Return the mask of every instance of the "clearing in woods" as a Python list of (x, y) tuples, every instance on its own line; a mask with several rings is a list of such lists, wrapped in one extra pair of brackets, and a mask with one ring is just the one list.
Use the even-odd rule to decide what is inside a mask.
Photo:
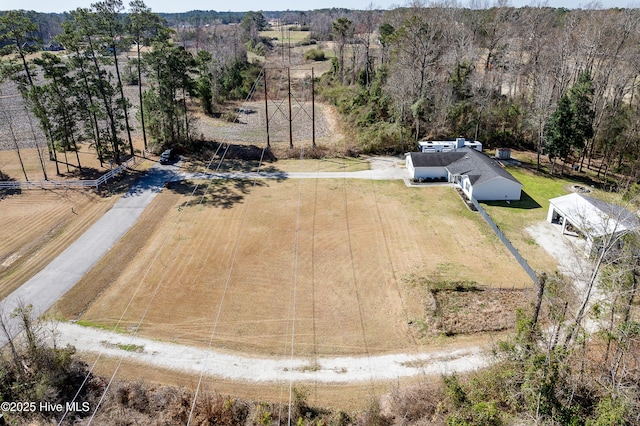
[[(195, 182), (184, 182), (163, 190), (145, 211), (137, 223), (91, 271), (50, 310), (53, 315), (112, 328), (123, 314), (120, 330), (136, 329), (144, 311), (149, 310), (137, 331), (142, 336), (206, 347), (214, 329), (213, 344), (217, 349), (278, 356), (293, 342), (296, 356), (364, 355), (416, 350), (444, 344), (435, 334), (462, 334), (461, 340), (447, 340), (446, 345), (476, 343), (487, 338), (468, 333), (503, 330), (513, 325), (513, 307), (527, 305), (529, 279), (479, 216), (466, 210), (458, 195), (449, 187), (407, 188), (402, 181), (323, 180), (292, 180), (212, 181), (202, 204), (192, 194)], [(0, 228), (0, 274), (0, 290), (3, 296), (43, 267), (109, 209), (118, 196), (77, 191), (26, 191), (0, 199), (0, 218), (7, 226)], [(277, 170), (306, 171), (360, 170), (363, 164), (337, 159), (328, 161), (290, 160), (271, 163)], [(423, 279), (439, 282), (466, 282), (491, 290), (457, 293), (427, 291)], [(22, 179), (15, 152), (0, 150), (0, 169), (12, 178)], [(22, 151), (30, 180), (42, 179), (34, 149)], [(96, 177), (105, 171), (85, 147), (79, 152), (84, 166)], [(334, 135), (341, 133), (329, 119), (327, 126)], [(336, 399), (343, 402), (345, 393), (340, 391)], [(147, 378), (159, 378), (157, 369)], [(193, 205), (179, 209), (189, 199)], [(55, 173), (48, 162), (50, 179)], [(144, 369), (136, 368), (131, 379)], [(199, 195), (209, 183), (201, 184)], [(71, 172), (65, 178), (78, 178)]]
[[(206, 346), (213, 332), (213, 347), (249, 353), (280, 355), (293, 336), (296, 356), (363, 355), (416, 349), (416, 340), (426, 331), (425, 292), (410, 277), (421, 276), (440, 281), (467, 281), (486, 287), (506, 289), (530, 287), (530, 280), (478, 214), (468, 212), (452, 188), (407, 189), (402, 181), (292, 180), (239, 183), (235, 181), (213, 181), (203, 204), (195, 197), (191, 206), (179, 208), (190, 196), (193, 183), (175, 184), (162, 192), (148, 208), (157, 214), (144, 216), (120, 244), (139, 246), (128, 262), (115, 264), (108, 254), (96, 267), (110, 275), (102, 291), (84, 312), (77, 312), (75, 299), (89, 300), (91, 273), (55, 307), (63, 314), (108, 327), (118, 326), (121, 330), (137, 330), (139, 335), (178, 343)], [(135, 232), (148, 221), (156, 222), (147, 232)], [(116, 245), (114, 253), (127, 249)], [(159, 203), (170, 208), (154, 209)]]

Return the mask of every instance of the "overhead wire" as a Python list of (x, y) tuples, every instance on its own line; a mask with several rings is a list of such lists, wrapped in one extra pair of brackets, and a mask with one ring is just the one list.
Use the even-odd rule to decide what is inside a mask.
[[(156, 252), (152, 260), (149, 264), (142, 278), (139, 282), (118, 320), (112, 329), (112, 333), (115, 333), (124, 319), (125, 314), (129, 309), (142, 286), (146, 281), (149, 274), (158, 260), (161, 252), (172, 234), (167, 233), (160, 246)], [(98, 363), (104, 353), (104, 349), (99, 352), (98, 356), (90, 368), (76, 393), (71, 403), (75, 402), (83, 389)], [(67, 409), (58, 423), (59, 425), (64, 419), (69, 411)], [(175, 223), (177, 224), (180, 220), (182, 216), (182, 210), (179, 209), (180, 212)], [(165, 271), (161, 279), (163, 279), (166, 273), (168, 266), (163, 264)], [(197, 189), (197, 184), (192, 193), (193, 196)], [(219, 149), (222, 147), (222, 143), (217, 148)], [(102, 401), (103, 397), (99, 400)]]
[[(122, 314), (111, 332), (115, 333), (141, 287), (154, 265), (167, 242), (172, 235), (171, 233), (167, 233), (153, 259), (128, 302)], [(92, 422), (110, 387), (122, 363), (124, 355), (120, 359), (89, 420), (89, 424)], [(143, 314), (135, 330), (130, 337), (131, 340), (135, 337), (150, 307), (151, 303), (155, 297), (169, 269), (165, 268), (165, 271), (159, 281)], [(206, 169), (210, 170), (214, 160), (218, 155), (223, 146), (226, 146), (220, 158), (217, 166), (216, 171), (220, 168), (222, 163), (228, 152), (230, 144), (219, 143), (216, 150), (207, 163)], [(72, 401), (76, 401), (98, 363), (105, 350), (101, 350), (98, 356), (85, 376)], [(263, 68), (255, 80), (251, 90), (245, 99), (245, 104), (253, 95), (257, 86), (264, 75), (264, 70)], [(67, 408), (57, 425), (60, 425), (69, 412), (69, 408), (74, 404), (67, 404)], [(191, 193), (191, 196), (195, 196), (201, 184), (197, 183)], [(179, 209), (179, 213), (176, 219), (176, 224), (180, 222), (184, 209)], [(198, 204), (202, 204), (207, 194), (208, 189), (201, 196)], [(171, 259), (171, 263), (177, 254), (178, 250), (174, 250)], [(188, 230), (194, 222), (195, 214), (187, 228)], [(182, 205), (185, 207), (189, 205), (189, 200)], [(239, 115), (241, 111), (236, 112)]]
[[(168, 233), (165, 237), (152, 260), (149, 264), (145, 273), (135, 289), (117, 322), (111, 331), (115, 334), (138, 293), (146, 281), (149, 274), (154, 267), (158, 259), (169, 239), (174, 234)], [(97, 365), (105, 350), (101, 350), (93, 364), (85, 377), (72, 402), (76, 400), (87, 381)], [(96, 406), (89, 422), (90, 424), (104, 398), (122, 362), (122, 356), (112, 376), (99, 401), (98, 406)], [(176, 255), (177, 251), (174, 251), (167, 265), (163, 264), (164, 272), (159, 281), (152, 295), (152, 299), (154, 298), (160, 285), (163, 281), (168, 271), (168, 267), (172, 262)], [(136, 331), (131, 335), (131, 340), (134, 338), (149, 307), (148, 303), (145, 313), (135, 328)], [(176, 221), (176, 225), (181, 219), (183, 210), (179, 210), (180, 212)], [(68, 413), (66, 410), (59, 423), (59, 425)], [(197, 189), (197, 185), (192, 192), (193, 196)]]
[[(299, 240), (301, 217), (302, 178), (298, 180), (298, 190), (297, 211), (295, 229), (294, 258), (292, 282), (292, 300), (291, 304), (292, 308), (291, 321), (290, 365), (289, 370), (289, 394), (288, 417), (288, 424), (291, 425), (292, 415), (293, 385), (293, 367), (295, 340), (296, 308), (297, 296), (298, 275), (299, 257)], [(302, 161), (304, 148), (300, 148), (300, 161)]]
[(368, 363), (369, 375), (370, 391), (372, 395), (375, 394), (375, 389), (373, 368), (371, 360), (371, 354), (368, 342), (368, 338), (364, 318), (364, 313), (362, 307), (362, 302), (358, 285), (358, 279), (356, 273), (354, 262), (353, 244), (351, 227), (349, 221), (349, 205), (348, 187), (346, 175), (343, 175), (344, 200), (345, 216), (345, 220), (347, 231), (347, 239), (349, 250), (349, 254), (351, 269), (353, 287), (354, 291), (362, 336), (362, 347), (364, 348)]
[[(202, 384), (204, 375), (216, 332), (219, 323), (222, 310), (231, 281), (231, 279), (240, 245), (244, 232), (251, 203), (251, 196), (245, 206), (245, 210), (236, 241), (229, 269), (227, 275), (218, 307), (209, 338), (206, 357), (202, 365), (193, 399), (192, 400), (188, 418), (187, 425), (190, 425), (192, 420), (197, 401)], [(264, 158), (266, 148), (263, 148), (257, 171), (259, 172)], [(253, 185), (255, 186), (259, 177), (255, 175)]]
[[(384, 223), (380, 209), (380, 202), (374, 180), (373, 170), (370, 165), (370, 180), (371, 192), (373, 196), (374, 214), (377, 219), (384, 244), (384, 254), (388, 262), (392, 277), (392, 285), (400, 300), (404, 318), (409, 322), (409, 315), (405, 300), (400, 289), (398, 276), (394, 265), (389, 246), (389, 239), (386, 231), (385, 230)], [(408, 328), (408, 336), (409, 334), (413, 346), (416, 351), (419, 349), (419, 344), (414, 334), (410, 328)], [(425, 366), (423, 362), (419, 362), (419, 366), (423, 377), (427, 377)], [(380, 250), (376, 250), (379, 258), (379, 263), (382, 264), (382, 256)], [(418, 255), (420, 259), (423, 257), (421, 252), (418, 250)], [(418, 264), (423, 264), (421, 259)]]
[[(165, 268), (165, 272), (155, 288), (153, 293), (137, 326), (135, 329), (136, 331), (132, 334), (131, 339), (135, 336), (146, 316), (156, 295), (168, 272), (168, 268)], [(114, 379), (116, 374), (120, 367), (124, 358), (124, 354), (120, 358), (120, 360), (106, 388), (89, 421), (90, 424), (107, 392), (108, 389)], [(247, 96), (247, 100), (252, 97), (262, 73), (257, 78), (250, 92)], [(228, 150), (230, 145), (226, 144), (225, 151), (218, 164), (218, 168), (219, 168)], [(173, 251), (171, 264), (179, 251), (177, 249)], [(191, 221), (188, 225), (187, 230), (191, 227), (195, 219), (195, 214), (194, 214)], [(215, 157), (215, 153), (209, 161), (207, 169), (209, 168)], [(206, 191), (200, 198), (199, 204), (201, 204), (206, 196)], [(199, 184), (195, 186), (192, 194), (195, 194), (198, 188)], [(241, 113), (240, 109), (237, 114)], [(179, 244), (183, 244), (181, 240)], [(180, 216), (183, 215), (181, 211)]]
[[(244, 229), (250, 209), (251, 199), (249, 199), (244, 212), (242, 223), (234, 249), (230, 268), (226, 278), (222, 296), (217, 311), (210, 335), (207, 350), (207, 355), (203, 364), (199, 376), (198, 381), (192, 402), (187, 425), (191, 424), (195, 408), (209, 358), (209, 356), (217, 329), (225, 298), (231, 282), (231, 278)], [(293, 362), (295, 338), (296, 305), (298, 260), (299, 238), (299, 234), (301, 203), (301, 182), (299, 182), (298, 195), (298, 209), (295, 232), (294, 257), (292, 279), (292, 287), (289, 308), (289, 316), (291, 316), (291, 343), (290, 356), (291, 364)], [(293, 384), (291, 372), (293, 372), (293, 366), (290, 370), (289, 386), (288, 421), (290, 424), (291, 418)], [(261, 169), (266, 148), (266, 145), (262, 151), (257, 173)], [(304, 158), (302, 148), (300, 154), (300, 159)], [(258, 177), (254, 178), (254, 185), (256, 184)], [(288, 326), (285, 335), (290, 333)], [(279, 417), (282, 414), (280, 410)]]

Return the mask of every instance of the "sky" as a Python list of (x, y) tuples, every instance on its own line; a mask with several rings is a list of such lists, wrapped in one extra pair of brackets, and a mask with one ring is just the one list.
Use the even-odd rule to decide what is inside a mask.
[[(268, 2), (253, 0), (237, 0), (231, 1), (209, 0), (145, 0), (145, 4), (155, 12), (165, 12), (172, 13), (196, 10), (235, 11), (264, 10), (310, 10), (324, 8), (341, 7), (351, 9), (368, 9), (372, 6), (377, 9), (388, 9), (409, 4), (409, 0), (272, 0)], [(97, 0), (0, 0), (0, 10), (22, 9), (43, 12), (61, 12), (73, 10), (79, 7), (88, 7)], [(517, 7), (545, 4), (551, 7), (584, 8), (590, 4), (597, 3), (601, 8), (620, 7), (638, 7), (640, 0), (568, 0), (506, 0), (508, 4)], [(496, 3), (492, 0), (485, 0), (489, 4)], [(128, 5), (129, 0), (123, 0), (124, 5)], [(428, 4), (429, 0), (422, 3)], [(460, 1), (464, 4), (465, 0)]]

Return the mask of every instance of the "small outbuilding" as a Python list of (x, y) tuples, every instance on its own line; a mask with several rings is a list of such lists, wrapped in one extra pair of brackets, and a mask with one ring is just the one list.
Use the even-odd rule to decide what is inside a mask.
[(596, 255), (602, 247), (604, 238), (608, 236), (620, 236), (640, 229), (640, 221), (637, 214), (633, 213), (618, 205), (611, 204), (601, 200), (578, 193), (573, 193), (567, 195), (551, 199), (547, 217), (547, 221), (561, 225), (562, 234), (576, 235), (584, 237), (586, 241), (585, 248), (585, 255), (590, 256)]

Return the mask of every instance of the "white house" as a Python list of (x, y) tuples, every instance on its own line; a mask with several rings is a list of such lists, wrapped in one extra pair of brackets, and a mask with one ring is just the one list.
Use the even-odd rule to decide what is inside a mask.
[(562, 234), (569, 234), (573, 233), (584, 237), (586, 241), (585, 248), (585, 255), (590, 256), (596, 254), (601, 246), (602, 239), (608, 236), (618, 237), (640, 228), (640, 221), (637, 215), (620, 206), (611, 204), (582, 194), (573, 193), (567, 195), (551, 199), (547, 217), (548, 222), (560, 224)]
[(408, 153), (406, 160), (406, 165), (412, 179), (446, 180), (461, 188), (469, 199), (474, 198), (479, 201), (500, 200), (520, 200), (522, 184), (507, 171), (496, 161), (475, 149), (463, 147), (454, 151), (442, 152), (430, 152)]

